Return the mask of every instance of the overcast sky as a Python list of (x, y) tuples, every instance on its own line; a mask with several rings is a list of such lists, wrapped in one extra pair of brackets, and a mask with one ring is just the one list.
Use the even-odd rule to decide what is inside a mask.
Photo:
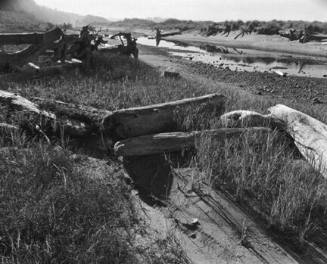
[(216, 21), (241, 19), (246, 20), (258, 19), (261, 20), (282, 19), (297, 20), (314, 20), (327, 21), (327, 0), (34, 0), (39, 4), (60, 10), (68, 11), (83, 14), (90, 14), (102, 16), (108, 18), (115, 18), (136, 17), (141, 18), (156, 17), (201, 20), (212, 20)]

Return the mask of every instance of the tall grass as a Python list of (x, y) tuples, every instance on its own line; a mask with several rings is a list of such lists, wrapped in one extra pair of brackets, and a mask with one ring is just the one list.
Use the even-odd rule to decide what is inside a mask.
[[(121, 171), (104, 165), (86, 157), (73, 155), (60, 147), (55, 147), (36, 142), (26, 142), (24, 138), (16, 135), (13, 139), (13, 147), (0, 147), (0, 262), (5, 264), (18, 263), (34, 264), (39, 263), (145, 263), (188, 263), (185, 257), (181, 254), (178, 246), (175, 242), (162, 239), (155, 240), (158, 245), (157, 254), (153, 253), (154, 244), (148, 249), (142, 250), (134, 245), (137, 234), (145, 234), (147, 228), (140, 219), (131, 195), (130, 188), (126, 185)], [(97, 170), (89, 169), (96, 166)]]
[(217, 189), (226, 191), (238, 200), (254, 209), (263, 216), (270, 226), (284, 232), (289, 231), (298, 236), (300, 242), (318, 228), (326, 233), (326, 222), (321, 220), (326, 218), (327, 206), (327, 182), (303, 160), (299, 159), (298, 154), (293, 151), (286, 140), (281, 140), (281, 135), (276, 133), (265, 135), (246, 133), (238, 139), (226, 139), (224, 142), (203, 138), (197, 156), (198, 165), (207, 175), (207, 180)]
[(103, 263), (134, 262), (135, 257), (132, 252), (126, 231), (136, 225), (136, 219), (129, 198), (127, 188), (120, 179), (111, 177), (99, 179), (91, 179), (81, 173), (77, 172), (71, 159), (65, 151), (36, 144), (24, 150), (15, 149), (0, 153), (1, 164), (0, 169), (0, 255), (4, 263)]

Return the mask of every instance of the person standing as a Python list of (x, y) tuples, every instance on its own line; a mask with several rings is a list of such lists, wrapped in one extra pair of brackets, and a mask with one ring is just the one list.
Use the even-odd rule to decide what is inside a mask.
[(161, 32), (159, 28), (156, 28), (156, 46), (158, 47), (160, 43), (162, 35), (161, 36)]

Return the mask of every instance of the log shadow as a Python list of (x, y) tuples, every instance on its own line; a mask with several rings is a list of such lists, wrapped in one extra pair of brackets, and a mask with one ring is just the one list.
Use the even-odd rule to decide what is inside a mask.
[(148, 156), (128, 157), (124, 158), (123, 162), (125, 169), (133, 181), (135, 188), (139, 191), (139, 195), (142, 200), (146, 203), (152, 206), (155, 205), (164, 206), (169, 198), (173, 182), (174, 175), (173, 170), (170, 163), (164, 155), (152, 155)]

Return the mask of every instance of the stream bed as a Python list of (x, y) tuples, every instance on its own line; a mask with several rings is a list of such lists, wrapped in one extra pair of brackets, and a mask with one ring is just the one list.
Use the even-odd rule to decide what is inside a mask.
[[(307, 77), (313, 77), (322, 78), (327, 77), (327, 59), (325, 58), (308, 56), (300, 56), (283, 53), (262, 51), (247, 49), (238, 49), (212, 45), (204, 44), (199, 47), (189, 45), (179, 42), (176, 43), (171, 41), (161, 40), (159, 46), (161, 48), (166, 48), (171, 55), (188, 60), (214, 65), (218, 68), (228, 68), (233, 71), (264, 72), (269, 72), (276, 73), (280, 75), (287, 75)], [(140, 37), (137, 41), (138, 44), (155, 47), (156, 43), (155, 39), (150, 39), (147, 37)]]

